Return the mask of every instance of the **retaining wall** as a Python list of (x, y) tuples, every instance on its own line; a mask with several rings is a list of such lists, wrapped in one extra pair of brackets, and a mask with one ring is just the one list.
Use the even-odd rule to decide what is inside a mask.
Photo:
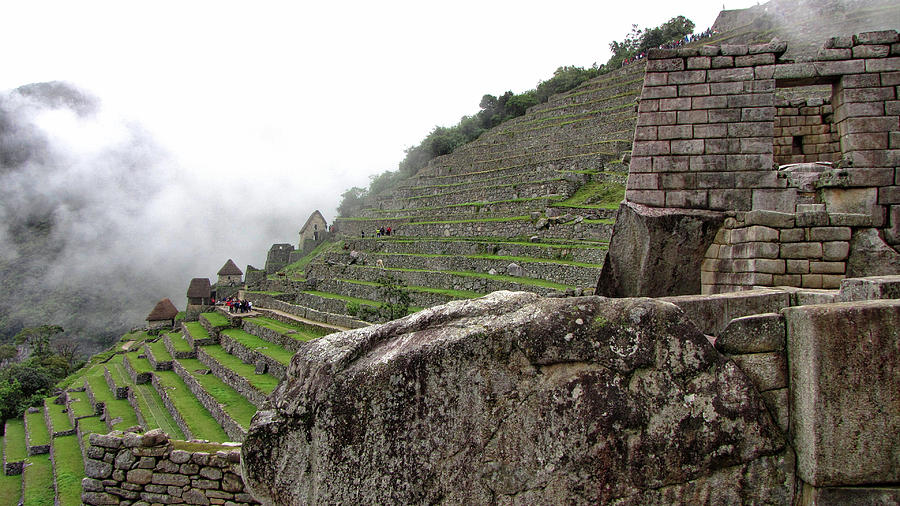
[(180, 362), (176, 361), (173, 364), (173, 369), (184, 382), (194, 396), (200, 401), (210, 414), (223, 428), (227, 435), (235, 441), (242, 442), (247, 433), (247, 429), (243, 427), (229, 415), (222, 405), (200, 385), (193, 375), (182, 366)]

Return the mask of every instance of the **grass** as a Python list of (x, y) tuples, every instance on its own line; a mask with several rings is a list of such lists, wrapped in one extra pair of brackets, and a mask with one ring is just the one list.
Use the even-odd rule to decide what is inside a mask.
[(172, 359), (171, 355), (166, 348), (162, 338), (154, 342), (150, 342), (146, 344), (152, 354), (154, 358), (157, 362), (162, 362), (171, 361)]
[(240, 329), (228, 329), (221, 332), (249, 349), (254, 350), (275, 360), (285, 366), (289, 364), (290, 360), (294, 353), (279, 346), (252, 335)]
[[(318, 296), (323, 298), (337, 300), (376, 307), (381, 307), (382, 302), (373, 300), (331, 293), (312, 290), (308, 290), (300, 293), (306, 293), (312, 295)], [(420, 311), (423, 308), (416, 306), (409, 306), (409, 313)], [(387, 270), (400, 270), (398, 269), (384, 269)], [(364, 268), (369, 268), (366, 266), (360, 266)], [(370, 267), (374, 269), (378, 267)]]
[(439, 224), (475, 223), (497, 222), (524, 221), (531, 220), (531, 216), (515, 216), (503, 217), (483, 218), (467, 219), (453, 220), (425, 221), (409, 222), (408, 225)]
[(210, 339), (210, 336), (206, 329), (198, 322), (190, 322), (185, 324), (186, 329), (194, 340)]
[[(317, 256), (324, 253), (337, 250), (341, 248), (343, 244), (343, 241), (333, 241), (329, 242), (323, 242), (318, 245), (312, 250), (297, 261), (285, 266), (282, 270), (289, 276), (304, 272), (307, 265)], [(268, 295), (272, 294), (266, 293)]]
[(142, 414), (145, 421), (147, 430), (151, 430), (157, 428), (161, 429), (173, 438), (177, 438), (184, 439), (185, 435), (165, 406), (157, 391), (150, 384), (132, 385), (134, 397)]
[[(465, 299), (476, 298), (486, 295), (478, 292), (463, 290), (446, 289), (418, 286), (404, 286), (405, 289), (412, 292), (419, 292), (445, 295), (456, 298)], [(350, 279), (337, 279), (337, 281), (353, 284), (378, 287), (382, 286), (380, 283)]]
[(536, 263), (547, 264), (559, 264), (591, 268), (602, 268), (602, 264), (594, 264), (562, 259), (549, 259), (537, 258), (532, 256), (526, 257), (488, 254), (456, 255), (434, 254), (398, 253), (379, 253), (388, 257), (390, 255), (429, 258), (465, 258), (476, 259), (499, 260), (505, 262)]
[[(6, 476), (4, 473), (0, 472), (0, 504), (14, 505), (19, 503), (22, 491), (22, 478), (20, 475), (10, 476)], [(4, 441), (4, 436), (0, 436), (0, 446), (2, 446)], [(80, 482), (79, 484), (79, 494), (80, 492)]]
[(207, 320), (212, 327), (218, 328), (231, 326), (228, 318), (217, 312), (207, 312), (205, 313), (201, 313), (200, 317), (201, 316)]
[(69, 405), (69, 409), (75, 418), (90, 416), (95, 414), (94, 408), (91, 405), (90, 401), (86, 392), (69, 392), (69, 396), (70, 400)]
[[(275, 291), (253, 290), (249, 290), (248, 293), (258, 294), (272, 296), (272, 297), (276, 297), (282, 295), (284, 295), (284, 292)], [(292, 279), (298, 279), (293, 277), (292, 277)]]
[(53, 473), (52, 464), (49, 453), (28, 457), (28, 463), (25, 469), (23, 478), (25, 485), (23, 496), (25, 506), (44, 506), (54, 504), (55, 498), (55, 493), (53, 485)]
[(213, 443), (190, 442), (181, 440), (174, 440), (172, 441), (174, 449), (187, 451), (192, 453), (199, 452), (214, 453), (218, 451), (230, 451), (235, 449), (237, 447)]
[(181, 364), (201, 386), (205, 391), (215, 398), (217, 402), (221, 404), (226, 412), (238, 423), (245, 428), (249, 428), (251, 419), (258, 409), (238, 392), (213, 374), (200, 374), (196, 371), (208, 369), (206, 365), (196, 359), (178, 359)]
[(105, 434), (109, 432), (105, 422), (101, 420), (99, 416), (92, 416), (94, 417), (89, 417), (78, 420), (79, 427), (84, 437), (84, 441), (87, 442), (87, 439), (91, 433)]
[(286, 323), (267, 317), (257, 317), (246, 320), (274, 331), (301, 341), (307, 341), (321, 337), (333, 331), (312, 325), (299, 325)]
[(15, 462), (24, 460), (27, 455), (25, 437), (25, 431), (23, 419), (19, 418), (15, 418), (6, 420), (5, 429), (5, 444), (6, 442), (5, 453), (7, 462)]
[(593, 181), (581, 186), (572, 196), (565, 200), (556, 204), (556, 207), (584, 208), (593, 209), (617, 209), (621, 201), (624, 199), (625, 189), (624, 185), (607, 181)]
[(122, 419), (111, 427), (117, 430), (123, 430), (129, 427), (139, 424), (137, 416), (130, 404), (126, 399), (116, 399), (114, 395), (109, 389), (102, 372), (88, 375), (86, 379), (94, 395), (95, 401), (104, 403), (106, 407), (107, 416), (111, 419), (121, 418)]
[(85, 476), (82, 457), (76, 435), (53, 438), (54, 464), (60, 506), (81, 505), (81, 481)]
[(153, 368), (149, 362), (146, 358), (138, 358), (139, 352), (131, 352), (124, 355), (124, 360), (127, 360), (129, 364), (134, 371), (139, 374), (145, 373), (149, 373), (153, 372)]
[(53, 433), (54, 432), (60, 432), (73, 429), (73, 427), (66, 413), (62, 411), (66, 409), (65, 405), (56, 404), (54, 403), (55, 397), (51, 397), (44, 400), (44, 409), (48, 411)]
[[(537, 286), (547, 288), (558, 290), (564, 290), (575, 287), (571, 285), (567, 285), (536, 278), (531, 278), (517, 277), (497, 274), (497, 275), (467, 271), (448, 271), (421, 269), (405, 268), (386, 268), (383, 270), (401, 272), (429, 272), (474, 278), (479, 278), (516, 283), (523, 285)], [(358, 266), (358, 268), (375, 269), (380, 269), (374, 266)], [(366, 304), (381, 304), (374, 301), (367, 301)], [(316, 293), (307, 291), (302, 293)]]
[(27, 420), (29, 443), (32, 446), (46, 445), (50, 443), (50, 434), (46, 426), (43, 415), (43, 410), (33, 413), (26, 412), (25, 416)]
[(154, 373), (159, 383), (192, 433), (194, 438), (207, 439), (213, 441), (222, 442), (230, 439), (221, 427), (200, 402), (191, 392), (180, 377), (173, 371), (158, 371)]
[(170, 342), (174, 350), (180, 352), (189, 352), (194, 351), (190, 345), (181, 333), (169, 333), (167, 335)]
[(247, 380), (253, 387), (267, 395), (271, 393), (279, 383), (278, 379), (268, 374), (264, 374), (260, 375), (255, 373), (255, 365), (251, 364), (246, 364), (238, 358), (228, 353), (219, 345), (202, 346), (202, 350), (208, 354), (222, 365), (238, 374)]

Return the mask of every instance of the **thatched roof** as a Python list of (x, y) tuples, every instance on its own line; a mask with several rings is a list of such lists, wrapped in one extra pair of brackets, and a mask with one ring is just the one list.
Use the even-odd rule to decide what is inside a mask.
[(243, 273), (233, 261), (232, 259), (228, 259), (228, 260), (218, 272), (217, 275), (221, 276), (228, 275), (243, 275)]
[[(310, 216), (306, 222), (300, 230), (299, 234), (303, 234), (307, 228), (311, 225), (316, 215), (324, 224), (328, 225), (321, 213), (316, 209)], [(323, 228), (323, 232), (325, 231)]]
[(190, 283), (187, 293), (187, 297), (196, 298), (209, 298), (211, 295), (211, 284), (209, 278), (193, 278)]
[(161, 321), (174, 319), (178, 313), (177, 309), (169, 298), (164, 298), (157, 303), (146, 319), (148, 321)]

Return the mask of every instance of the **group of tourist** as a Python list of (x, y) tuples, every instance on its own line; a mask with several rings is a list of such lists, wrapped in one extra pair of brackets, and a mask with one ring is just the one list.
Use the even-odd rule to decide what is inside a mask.
[(224, 303), (229, 309), (229, 313), (244, 313), (252, 311), (252, 302), (246, 300), (238, 299), (232, 296), (225, 299)]
[[(388, 236), (392, 235), (392, 227), (381, 227), (374, 230), (374, 237)], [(366, 236), (364, 229), (361, 233), (361, 238), (365, 238)]]
[[(659, 49), (674, 49), (679, 48), (687, 44), (707, 38), (719, 33), (718, 31), (711, 28), (709, 28), (703, 32), (686, 35), (685, 37), (658, 46)], [(643, 60), (648, 55), (645, 51), (625, 59), (621, 62), (623, 67), (632, 63)]]

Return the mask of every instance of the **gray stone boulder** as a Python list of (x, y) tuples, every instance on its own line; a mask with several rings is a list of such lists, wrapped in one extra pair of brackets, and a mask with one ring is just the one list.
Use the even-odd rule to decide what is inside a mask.
[(885, 242), (877, 229), (869, 228), (854, 231), (850, 244), (849, 256), (847, 261), (846, 278), (854, 278), (900, 274), (900, 253)]
[(700, 268), (706, 252), (724, 222), (725, 214), (712, 211), (684, 209), (654, 208), (624, 201), (619, 207), (608, 251), (596, 289), (598, 295), (621, 297), (648, 296), (657, 297), (701, 293)]
[(619, 500), (628, 505), (700, 501), (722, 503), (791, 503), (793, 465), (781, 434), (749, 380), (734, 363), (718, 353), (675, 305), (648, 299), (607, 299), (602, 297), (544, 298), (526, 292), (496, 292), (485, 297), (439, 305), (389, 323), (329, 335), (312, 342), (292, 358), (287, 377), (254, 417), (241, 451), (245, 483), (256, 498), (267, 504), (338, 503), (592, 504)]

